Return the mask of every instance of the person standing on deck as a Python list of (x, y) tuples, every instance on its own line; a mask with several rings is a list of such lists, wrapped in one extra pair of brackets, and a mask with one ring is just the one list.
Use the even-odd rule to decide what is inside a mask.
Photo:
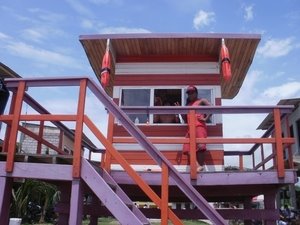
[[(186, 106), (209, 106), (210, 104), (207, 99), (198, 98), (198, 91), (196, 87), (194, 86), (189, 86), (186, 92), (188, 96), (187, 99)], [(196, 113), (196, 138), (206, 138), (207, 136), (207, 129), (206, 122), (210, 117), (211, 115), (202, 114), (200, 113)], [(206, 144), (200, 143), (199, 142), (196, 146), (196, 150), (197, 166), (197, 171), (199, 172), (203, 170), (204, 168), (205, 154), (204, 154), (206, 150)], [(183, 145), (183, 154), (189, 155), (187, 156), (190, 157), (190, 144), (187, 143)], [(182, 117), (184, 121), (189, 123), (189, 122), (186, 115)], [(186, 138), (190, 137), (189, 136), (189, 130), (186, 135)], [(179, 103), (175, 105), (179, 106)]]

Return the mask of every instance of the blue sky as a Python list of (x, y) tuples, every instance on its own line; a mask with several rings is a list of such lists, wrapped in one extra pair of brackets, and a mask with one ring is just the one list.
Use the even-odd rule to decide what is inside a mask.
[[(300, 5), (298, 0), (273, 1), (269, 0), (256, 0), (252, 1), (238, 0), (225, 1), (209, 0), (154, 0), (150, 1), (116, 0), (54, 0), (50, 1), (30, 0), (12, 0), (6, 1), (2, 0), (0, 8), (0, 61), (8, 66), (24, 77), (88, 75), (96, 79), (79, 40), (79, 35), (88, 34), (142, 32), (176, 32), (255, 33), (261, 34), (262, 38), (253, 62), (241, 90), (235, 99), (222, 102), (227, 105), (263, 105), (276, 104), (280, 99), (287, 98), (300, 97), (299, 65), (300, 61)], [(246, 120), (235, 117), (225, 117), (225, 135), (248, 136), (254, 135), (254, 131), (262, 118), (253, 116)], [(239, 126), (245, 126), (244, 132), (236, 132), (237, 119)]]

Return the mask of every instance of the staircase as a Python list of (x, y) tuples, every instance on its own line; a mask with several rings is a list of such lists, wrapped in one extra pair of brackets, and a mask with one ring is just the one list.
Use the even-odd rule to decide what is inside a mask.
[(99, 167), (94, 166), (89, 162), (85, 159), (82, 159), (82, 167), (81, 177), (89, 187), (110, 212), (112, 213), (114, 217), (124, 225), (150, 225), (149, 221), (135, 205), (126, 194), (118, 185), (110, 175), (103, 169)]

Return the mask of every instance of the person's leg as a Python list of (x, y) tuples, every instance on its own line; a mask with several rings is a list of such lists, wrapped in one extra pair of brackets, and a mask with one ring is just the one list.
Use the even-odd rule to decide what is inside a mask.
[(205, 156), (205, 152), (203, 151), (199, 151), (199, 149), (196, 153), (197, 162), (198, 164), (197, 171), (199, 172), (203, 170), (204, 168)]
[[(196, 138), (207, 138), (207, 129), (205, 125), (205, 127), (201, 126), (197, 126), (199, 127), (196, 127)], [(197, 146), (197, 151), (206, 151), (206, 144), (204, 143), (198, 143)]]
[[(198, 172), (203, 170), (204, 168), (205, 154), (206, 148), (206, 144), (202, 143), (198, 143), (197, 145), (197, 149), (196, 156), (198, 165), (197, 170)], [(207, 136), (207, 129), (205, 125), (205, 127), (199, 126), (200, 127), (196, 127), (196, 137), (199, 138), (206, 138)]]

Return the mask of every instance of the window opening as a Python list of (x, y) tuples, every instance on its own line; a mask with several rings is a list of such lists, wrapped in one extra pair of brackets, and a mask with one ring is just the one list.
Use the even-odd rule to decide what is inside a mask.
[[(154, 106), (173, 106), (178, 102), (181, 106), (181, 89), (154, 89)], [(180, 123), (179, 115), (175, 114), (154, 114), (153, 117), (153, 123)]]
[[(150, 106), (150, 89), (122, 89), (121, 98), (121, 106)], [(147, 123), (149, 120), (148, 115), (146, 114), (128, 114), (129, 118), (135, 123)]]

